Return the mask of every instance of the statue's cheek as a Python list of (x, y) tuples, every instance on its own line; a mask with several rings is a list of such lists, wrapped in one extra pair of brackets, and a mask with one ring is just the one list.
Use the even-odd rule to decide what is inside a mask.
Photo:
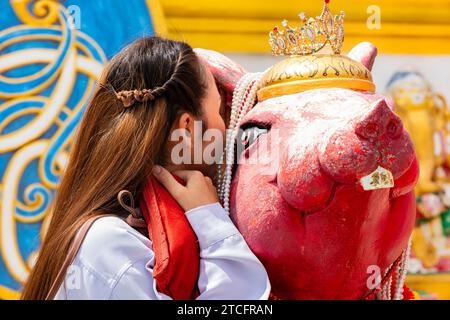
[(324, 174), (320, 167), (315, 148), (310, 148), (294, 156), (287, 156), (281, 162), (277, 183), (281, 194), (284, 200), (291, 206), (299, 211), (308, 213), (322, 209), (327, 205), (332, 193), (334, 185), (334, 181)]

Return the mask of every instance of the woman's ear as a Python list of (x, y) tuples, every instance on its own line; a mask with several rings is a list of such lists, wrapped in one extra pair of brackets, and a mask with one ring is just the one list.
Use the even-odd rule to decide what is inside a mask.
[(186, 138), (190, 139), (192, 136), (193, 131), (194, 133), (194, 124), (195, 120), (193, 115), (192, 114), (188, 112), (184, 112), (178, 119), (175, 123), (177, 127), (173, 129), (179, 129), (184, 131), (186, 135)]
[[(169, 136), (169, 140), (166, 145), (168, 152), (168, 157), (170, 158), (165, 159), (166, 166), (173, 169), (173, 165), (192, 164), (192, 153), (194, 146), (194, 124), (195, 118), (191, 113), (185, 112), (177, 116), (171, 127), (171, 132)], [(179, 169), (181, 168), (177, 167)]]

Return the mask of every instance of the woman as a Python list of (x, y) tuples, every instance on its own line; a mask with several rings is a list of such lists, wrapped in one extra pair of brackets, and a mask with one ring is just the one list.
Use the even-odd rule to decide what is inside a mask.
[[(73, 239), (85, 221), (90, 217), (107, 213), (116, 216), (99, 218), (89, 230), (71, 266), (80, 272), (79, 286), (60, 288), (55, 299), (171, 299), (158, 291), (152, 272), (155, 262), (151, 241), (123, 221), (124, 209), (118, 202), (117, 195), (123, 189), (130, 190), (135, 197), (140, 194), (147, 179), (152, 173), (186, 212), (187, 218), (198, 238), (200, 250), (199, 299), (268, 299), (270, 287), (265, 269), (252, 253), (220, 204), (211, 179), (212, 167), (204, 164), (180, 164), (171, 157), (175, 142), (167, 141), (175, 130), (184, 132), (186, 147), (193, 149), (193, 139), (203, 135), (193, 122), (202, 121), (204, 129), (213, 128), (224, 132), (225, 126), (220, 114), (221, 100), (213, 76), (201, 62), (190, 46), (184, 43), (153, 37), (138, 40), (114, 57), (107, 68), (80, 125), (69, 162), (58, 190), (50, 225), (36, 264), (23, 291), (22, 299), (44, 299), (62, 266)], [(179, 184), (169, 171), (186, 181), (186, 186)]]

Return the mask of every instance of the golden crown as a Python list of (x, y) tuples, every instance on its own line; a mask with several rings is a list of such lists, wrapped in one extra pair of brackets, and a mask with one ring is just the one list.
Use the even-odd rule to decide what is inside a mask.
[(291, 27), (286, 19), (283, 21), (284, 31), (276, 27), (269, 33), (269, 42), (272, 48), (272, 53), (277, 56), (284, 55), (310, 55), (318, 52), (330, 43), (332, 50), (335, 54), (340, 54), (344, 38), (344, 13), (342, 10), (340, 14), (333, 16), (329, 8), (329, 0), (325, 0), (323, 10), (320, 16), (313, 18), (308, 18), (303, 12), (298, 15), (303, 23), (300, 27)]
[[(330, 0), (325, 0), (324, 7), (321, 15), (315, 19), (311, 18), (307, 19), (304, 14), (299, 14), (304, 24), (298, 28), (290, 27), (286, 20), (283, 24), (286, 30), (280, 30), (276, 27), (270, 34), (270, 42), (274, 55), (286, 55), (290, 57), (282, 60), (265, 72), (261, 80), (261, 86), (257, 93), (259, 102), (272, 98), (315, 89), (336, 88), (375, 92), (375, 85), (370, 70), (360, 62), (340, 54), (344, 38), (344, 14), (333, 16), (328, 7)], [(318, 52), (327, 46), (330, 50), (326, 52)]]

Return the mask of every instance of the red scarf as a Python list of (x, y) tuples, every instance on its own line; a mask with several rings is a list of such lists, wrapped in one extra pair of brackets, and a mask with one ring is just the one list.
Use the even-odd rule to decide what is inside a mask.
[[(199, 254), (199, 248), (197, 238), (187, 219), (184, 211), (165, 188), (152, 177), (149, 180), (144, 188), (143, 195), (140, 201), (140, 207), (143, 215), (148, 227), (149, 236), (152, 241), (155, 258), (155, 265), (153, 271), (153, 276), (156, 282), (158, 291), (167, 295), (176, 300), (192, 300), (197, 298), (199, 294), (198, 286), (199, 268), (200, 259)], [(181, 179), (175, 177), (180, 183), (184, 183)]]

